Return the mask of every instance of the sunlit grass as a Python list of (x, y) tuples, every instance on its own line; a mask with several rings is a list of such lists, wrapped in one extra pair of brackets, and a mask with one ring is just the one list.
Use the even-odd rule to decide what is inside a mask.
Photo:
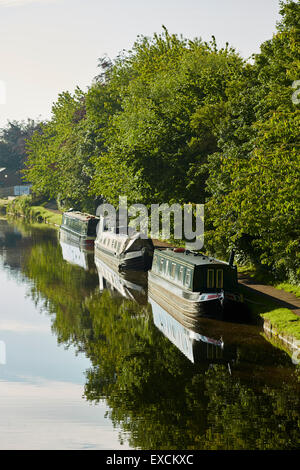
[(300, 298), (300, 286), (293, 285), (285, 282), (273, 286), (277, 288), (293, 294), (297, 297)]
[(44, 223), (60, 226), (62, 221), (62, 214), (56, 213), (44, 208), (43, 205), (37, 205), (39, 206), (32, 205), (32, 196), (20, 196), (11, 201), (8, 201), (7, 208), (7, 215), (19, 216), (24, 217), (26, 221)]
[(296, 339), (300, 339), (300, 317), (295, 314), (286, 308), (278, 308), (278, 304), (267, 296), (261, 294), (244, 285), (240, 285), (239, 288), (244, 297), (245, 302), (248, 306), (250, 310), (254, 320), (259, 321), (260, 318), (269, 320), (273, 326), (281, 332), (295, 337)]
[(300, 340), (300, 317), (293, 313), (289, 309), (283, 308), (279, 308), (272, 310), (261, 315), (263, 318), (269, 320), (274, 327), (279, 331), (288, 335), (290, 335), (299, 340)]
[(54, 213), (48, 210), (41, 206), (33, 206), (32, 205), (31, 210), (32, 217), (36, 220), (40, 218), (40, 220), (49, 224), (57, 225), (61, 225), (62, 219), (62, 215), (60, 214)]

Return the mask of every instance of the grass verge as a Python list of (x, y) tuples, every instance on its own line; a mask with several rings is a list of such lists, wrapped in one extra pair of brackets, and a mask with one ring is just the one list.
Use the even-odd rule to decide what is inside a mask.
[(44, 223), (60, 226), (62, 219), (62, 215), (58, 214), (46, 209), (41, 205), (33, 205), (33, 201), (31, 196), (21, 196), (11, 201), (8, 202), (6, 209), (7, 214), (15, 216), (19, 216), (24, 217), (26, 221)]
[(285, 335), (292, 336), (297, 340), (300, 340), (300, 317), (295, 314), (286, 308), (278, 308), (278, 304), (269, 298), (254, 291), (250, 288), (240, 284), (240, 292), (243, 294), (245, 302), (249, 309), (254, 322), (257, 323), (261, 323), (267, 321), (281, 333)]
[(300, 340), (300, 317), (294, 314), (289, 310), (285, 308), (278, 308), (262, 314), (262, 318), (269, 320), (272, 325), (276, 327), (277, 330), (281, 332), (294, 337), (295, 339)]

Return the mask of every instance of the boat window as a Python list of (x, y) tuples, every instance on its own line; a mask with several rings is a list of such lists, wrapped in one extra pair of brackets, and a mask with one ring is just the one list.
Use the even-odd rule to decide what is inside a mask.
[(157, 256), (155, 255), (153, 259), (153, 267), (156, 266), (157, 262)]
[(185, 281), (185, 285), (187, 286), (190, 286), (191, 278), (191, 272), (188, 268), (186, 271)]
[(216, 271), (216, 287), (219, 288), (223, 288), (223, 270), (220, 269)]
[(183, 282), (183, 278), (184, 268), (182, 265), (179, 270), (179, 274), (178, 278), (179, 282), (183, 283), (181, 282)]
[[(81, 234), (85, 235), (89, 234), (86, 232), (88, 232), (88, 228), (87, 224), (83, 222), (79, 222), (78, 226), (79, 224), (78, 230)], [(90, 235), (92, 235), (91, 233)]]
[(169, 274), (169, 260), (167, 260), (166, 263), (166, 268), (165, 273), (168, 274)]
[(210, 269), (208, 269), (207, 274), (207, 288), (213, 288), (214, 286), (214, 270)]
[(176, 266), (176, 264), (174, 263), (172, 263), (171, 272), (171, 277), (174, 278), (175, 278)]
[(163, 272), (164, 270), (164, 259), (161, 259), (160, 262), (160, 272)]
[(112, 240), (112, 244), (111, 245), (113, 249), (115, 245), (115, 240)]

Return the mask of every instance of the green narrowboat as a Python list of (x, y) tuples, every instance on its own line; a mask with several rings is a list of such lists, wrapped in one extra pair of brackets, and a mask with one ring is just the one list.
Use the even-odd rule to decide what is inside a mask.
[(187, 326), (193, 326), (200, 316), (210, 316), (216, 318), (221, 318), (225, 307), (241, 304), (243, 299), (239, 293), (237, 275), (237, 268), (233, 264), (233, 259), (228, 263), (194, 252), (182, 249), (166, 250), (154, 250), (152, 269), (149, 273), (148, 282), (149, 295), (166, 309), (176, 310), (181, 315)]
[(62, 223), (60, 227), (60, 237), (64, 241), (70, 243), (75, 243), (87, 249), (94, 249), (94, 244), (97, 234), (97, 226), (99, 222), (99, 218), (95, 216), (85, 213), (69, 210), (71, 211), (64, 212), (62, 218)]

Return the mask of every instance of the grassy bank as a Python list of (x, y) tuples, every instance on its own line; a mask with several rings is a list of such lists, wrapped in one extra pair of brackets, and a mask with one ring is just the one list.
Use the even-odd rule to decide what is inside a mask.
[[(278, 308), (278, 304), (267, 297), (254, 292), (249, 288), (243, 285), (240, 285), (240, 290), (244, 297), (246, 303), (250, 310), (254, 322), (261, 324), (268, 333), (263, 335), (275, 346), (279, 347), (287, 352), (292, 357), (294, 350), (290, 343), (295, 344), (296, 341), (300, 341), (300, 317), (295, 314), (286, 308)], [(271, 329), (272, 334), (269, 333)]]
[(24, 217), (28, 221), (32, 222), (45, 223), (54, 225), (59, 226), (61, 225), (62, 215), (53, 212), (43, 207), (43, 205), (34, 205), (35, 201), (33, 200), (31, 196), (22, 196), (8, 202), (6, 206), (6, 213), (13, 216)]
[(277, 330), (286, 334), (294, 337), (295, 339), (300, 341), (300, 317), (294, 314), (289, 310), (285, 308), (278, 308), (267, 312), (262, 315), (263, 319), (268, 320)]

